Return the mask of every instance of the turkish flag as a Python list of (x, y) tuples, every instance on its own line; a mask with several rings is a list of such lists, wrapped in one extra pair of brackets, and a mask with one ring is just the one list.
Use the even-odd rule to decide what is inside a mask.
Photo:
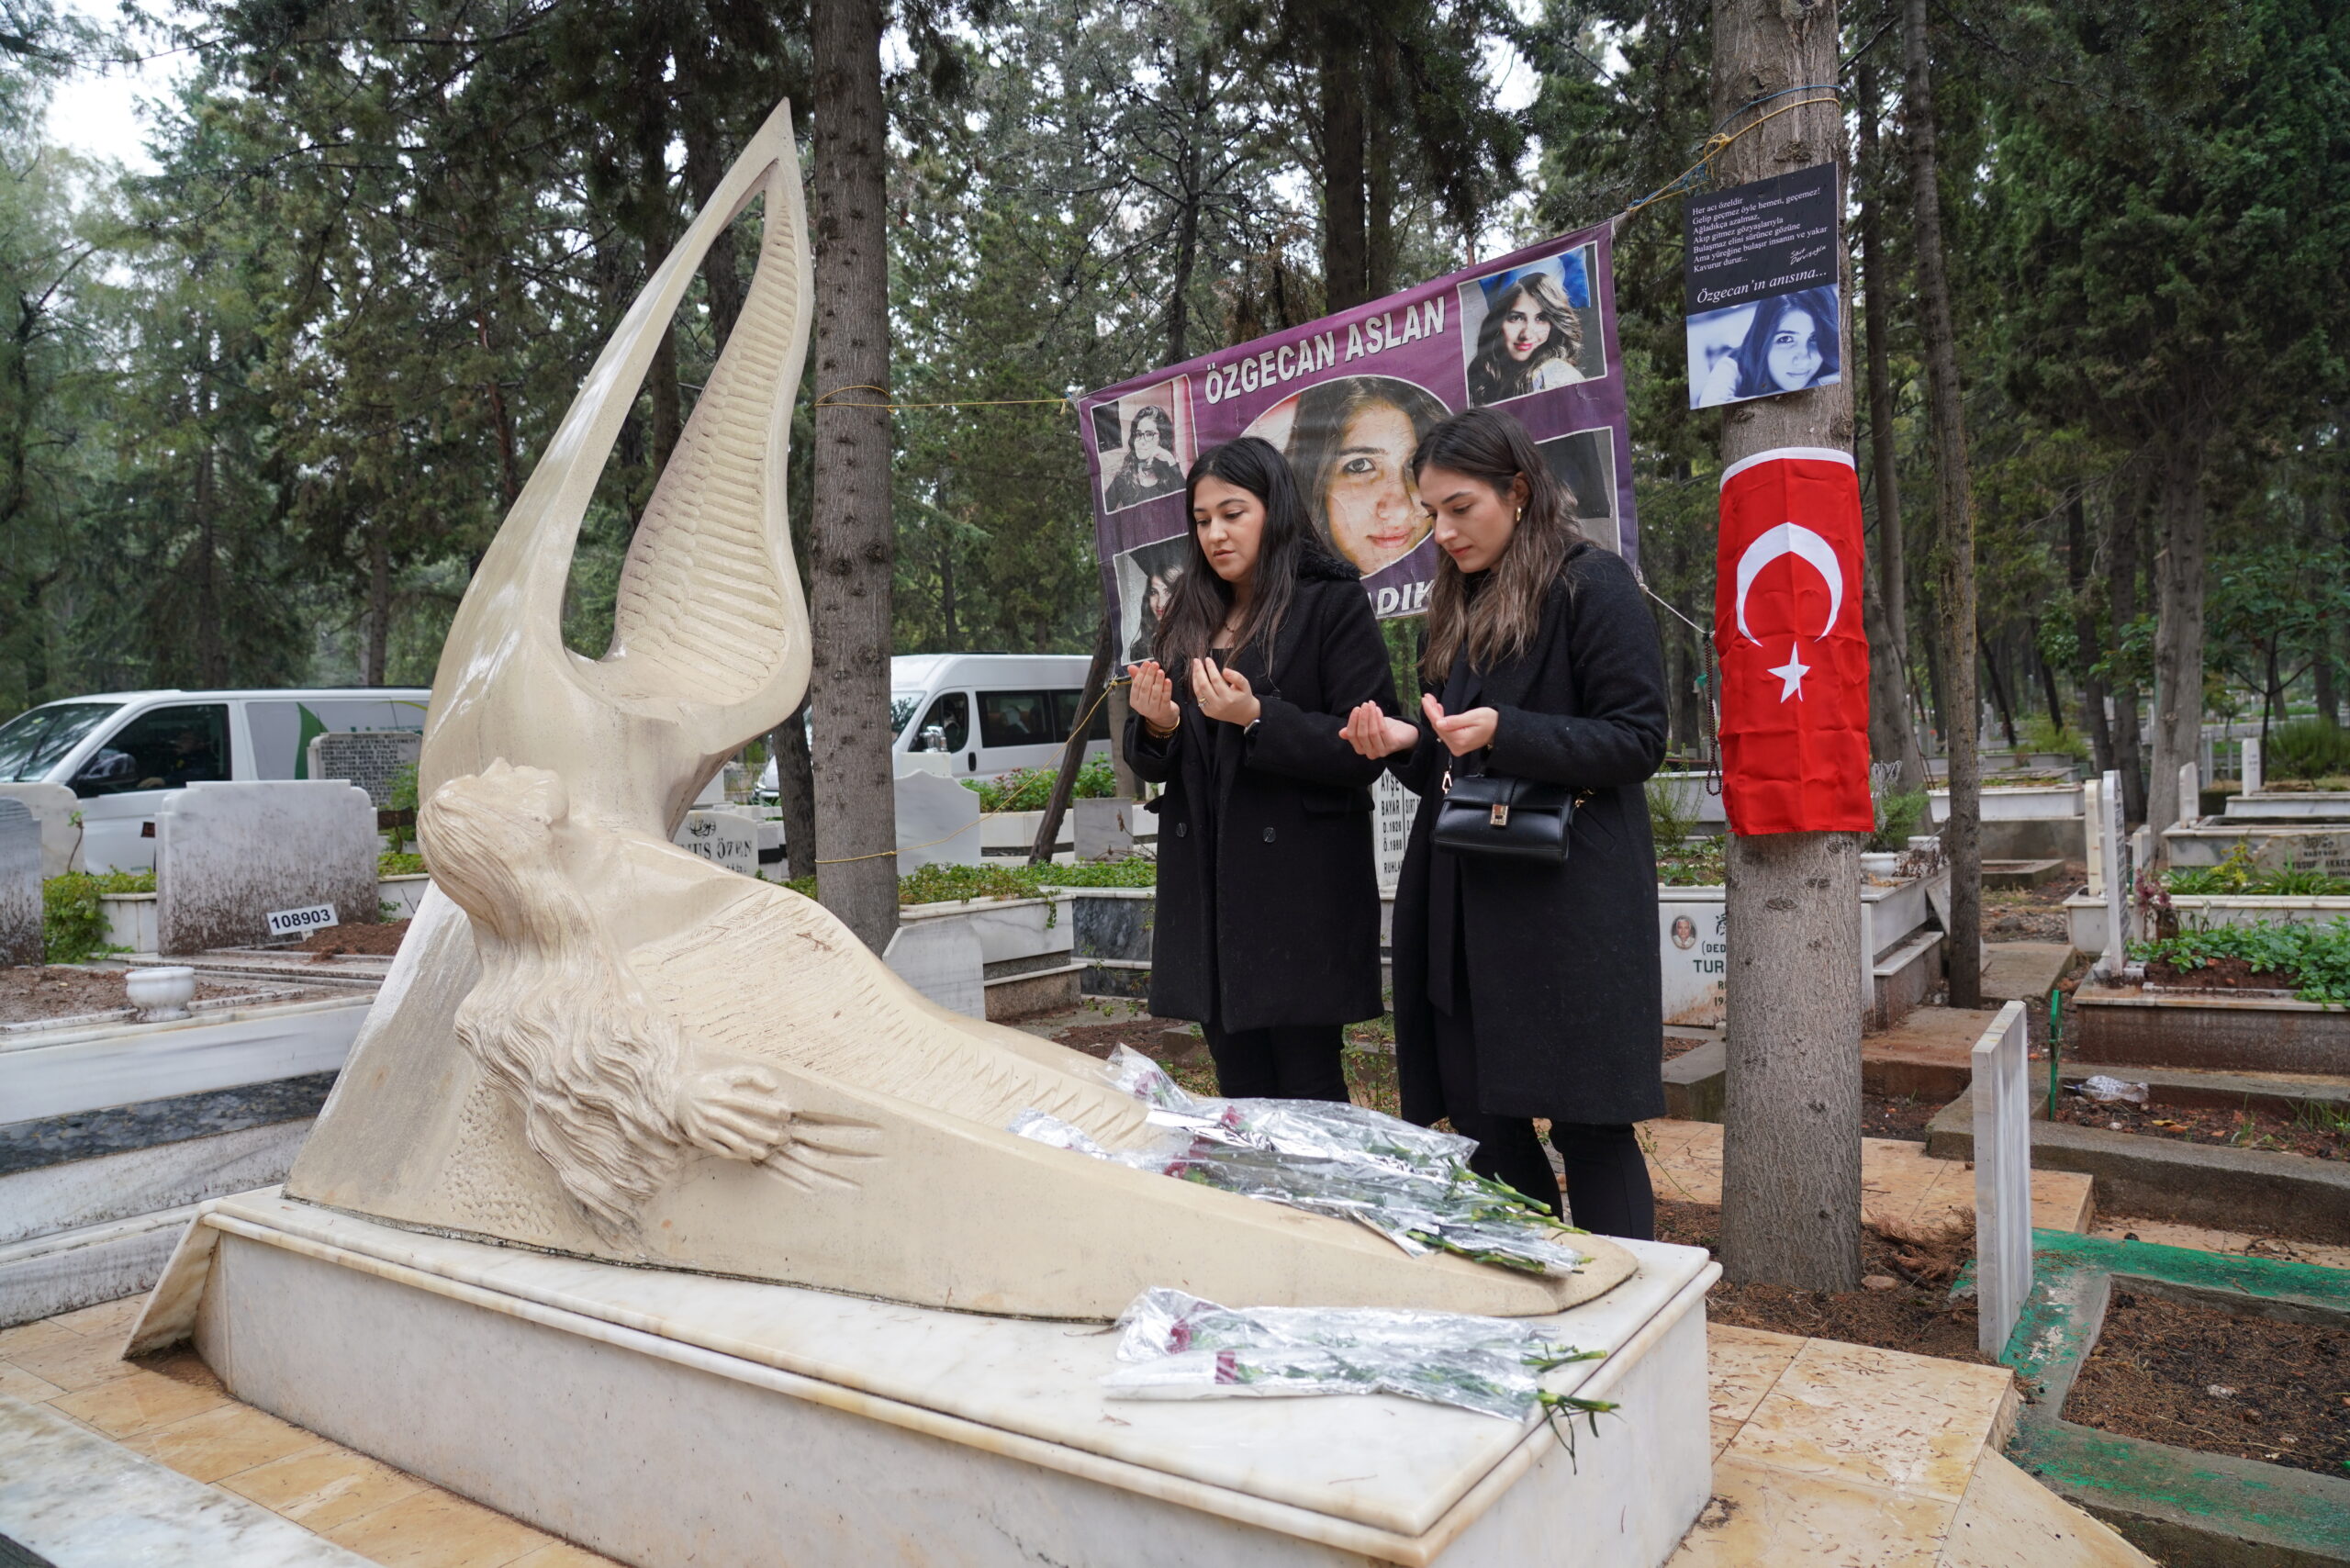
[(1828, 831), (1870, 832), (1875, 824), (1869, 785), (1868, 646), (1863, 625), (1863, 517), (1853, 457), (1840, 449), (1799, 447), (1770, 450), (1734, 463), (1723, 475), (1720, 496), (1715, 640), (1722, 669), (1721, 736), (1726, 811), (1731, 830), (1742, 834)]

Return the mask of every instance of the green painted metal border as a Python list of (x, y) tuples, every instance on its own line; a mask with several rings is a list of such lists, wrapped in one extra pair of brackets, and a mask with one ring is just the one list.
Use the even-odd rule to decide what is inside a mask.
[(2027, 1394), (2006, 1455), (2070, 1500), (2107, 1518), (2143, 1545), (2171, 1550), (2198, 1536), (2209, 1544), (2241, 1543), (2209, 1559), (2281, 1563), (2350, 1563), (2350, 1468), (2338, 1477), (2112, 1434), (2060, 1418), (2075, 1377), (2095, 1343), (2116, 1276), (2198, 1294), (2252, 1296), (2289, 1313), (2350, 1316), (2350, 1271), (2046, 1230), (2034, 1230), (2034, 1287), (1999, 1360), (2016, 1371)]

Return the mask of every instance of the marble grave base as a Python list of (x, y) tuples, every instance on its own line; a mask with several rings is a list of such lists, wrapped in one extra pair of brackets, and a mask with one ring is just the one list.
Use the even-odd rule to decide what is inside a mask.
[(1553, 1430), (1390, 1397), (1149, 1402), (1106, 1400), (1095, 1382), (1113, 1366), (1113, 1335), (1087, 1326), (965, 1315), (766, 1283), (621, 1267), (400, 1230), (269, 1193), (204, 1204), (132, 1334), (134, 1352), (190, 1338), (236, 1397), (591, 1549), (637, 1565), (857, 1564), (899, 1561), (995, 1568), (1050, 1562), (1070, 1568), (1475, 1563), (1560, 1558), (1597, 1568), (1655, 1568), (1669, 1557), (1712, 1493), (1703, 1294), (1718, 1271), (1701, 1249), (1628, 1242), (1639, 1271), (1615, 1291), (1557, 1317), (1557, 1337), (1610, 1355), (1552, 1373), (1550, 1387), (1617, 1402), (1621, 1411), (1574, 1429), (1573, 1453)]

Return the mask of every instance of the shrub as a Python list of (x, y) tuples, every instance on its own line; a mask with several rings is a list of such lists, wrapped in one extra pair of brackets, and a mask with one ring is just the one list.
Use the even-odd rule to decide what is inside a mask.
[(2350, 732), (2316, 717), (2292, 721), (2271, 730), (2262, 748), (2264, 776), (2285, 779), (2313, 780), (2350, 772)]
[(2238, 843), (2217, 867), (2171, 869), (2164, 878), (2165, 891), (2185, 895), (2304, 896), (2350, 896), (2350, 880), (2313, 869), (2265, 868), (2257, 864), (2247, 843)]
[(1668, 852), (1695, 833), (1698, 822), (1695, 814), (1684, 814), (1681, 808), (1681, 790), (1684, 781), (1651, 777), (1645, 784), (1646, 802), (1651, 819), (1653, 841), (1662, 852)]
[(1907, 849), (1907, 839), (1917, 833), (1926, 812), (1929, 797), (1924, 790), (1904, 791), (1889, 791), (1878, 796), (1874, 801), (1875, 827), (1869, 837), (1867, 846), (1871, 851), (1896, 852)]
[(1660, 854), (1658, 860), (1658, 881), (1664, 886), (1715, 886), (1726, 882), (1726, 837), (1711, 837), (1693, 846), (1686, 845)]
[[(1034, 898), (1058, 887), (1155, 887), (1156, 861), (1147, 856), (1136, 855), (1114, 861), (1088, 864), (1029, 866), (1024, 862), (1002, 862), (975, 866), (934, 863), (900, 879), (901, 905), (987, 898)], [(804, 896), (816, 897), (815, 879), (795, 879), (783, 884)]]
[(67, 873), (43, 880), (45, 959), (51, 963), (81, 963), (106, 953), (128, 950), (107, 942), (108, 927), (98, 901), (103, 894), (154, 892), (156, 885), (153, 870), (135, 872)]
[(421, 853), (387, 851), (378, 854), (378, 878), (386, 878), (398, 876), (424, 874), (427, 868)]
[[(1043, 811), (1048, 803), (1058, 768), (1017, 769), (989, 779), (965, 778), (964, 785), (980, 795), (984, 812)], [(1078, 770), (1072, 799), (1100, 799), (1114, 797), (1116, 790), (1114, 769), (1106, 756), (1089, 758)]]

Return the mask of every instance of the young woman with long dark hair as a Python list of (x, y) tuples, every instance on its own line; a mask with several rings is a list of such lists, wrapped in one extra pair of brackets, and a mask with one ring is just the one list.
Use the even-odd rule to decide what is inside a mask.
[(1479, 349), (1467, 374), (1471, 403), (1486, 405), (1581, 381), (1582, 322), (1556, 278), (1538, 270), (1514, 282), (1488, 311), (1479, 328)]
[[(1516, 420), (1476, 408), (1439, 424), (1414, 455), (1420, 494), (1432, 509), (1441, 555), (1430, 599), (1422, 672), (1428, 692), (1416, 725), (1364, 704), (1348, 716), (1347, 738), (1365, 758), (1381, 758), (1421, 798), (1399, 883), (1393, 922), (1394, 1011), (1404, 1116), (1424, 1125), (1442, 1116), (1479, 1144), (1471, 1166), (1554, 1205), (1558, 1191), (1532, 1121), (1548, 1117), (1575, 1225), (1609, 1235), (1652, 1237), (1653, 1197), (1632, 1124), (1662, 1114), (1660, 969), (1654, 854), (1642, 785), (1662, 761), (1668, 736), (1661, 644), (1629, 566), (1577, 532), (1572, 504)], [(1432, 843), (1434, 817), (1455, 776), (1479, 772), (1568, 787), (1576, 801), (1563, 864), (1456, 851)]]
[(1202, 454), (1188, 474), (1192, 553), (1158, 622), (1153, 659), (1130, 666), (1132, 715), (1124, 738), (1128, 760), (1140, 778), (1168, 786), (1158, 799), (1158, 872), (1150, 1005), (1155, 1014), (1201, 1022), (1225, 1095), (1348, 1100), (1341, 1063), (1341, 1026), (1382, 1012), (1371, 790), (1382, 767), (1341, 736), (1341, 717), (1361, 706), (1389, 713), (1396, 708), (1386, 651), (1355, 568), (1325, 549), (1307, 519), (1287, 462), (1269, 442), (1245, 437)]

